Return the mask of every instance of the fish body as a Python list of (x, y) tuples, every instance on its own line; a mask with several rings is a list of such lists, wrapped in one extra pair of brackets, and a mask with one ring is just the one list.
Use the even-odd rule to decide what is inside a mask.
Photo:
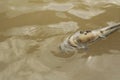
[(89, 30), (85, 31), (78, 31), (72, 35), (68, 37), (61, 43), (60, 47), (61, 51), (65, 52), (66, 53), (74, 52), (79, 50), (83, 48), (88, 48), (86, 47), (99, 39), (105, 38), (112, 33), (119, 29), (120, 29), (120, 23), (117, 24), (112, 26), (108, 26), (100, 29), (91, 30), (87, 31)]

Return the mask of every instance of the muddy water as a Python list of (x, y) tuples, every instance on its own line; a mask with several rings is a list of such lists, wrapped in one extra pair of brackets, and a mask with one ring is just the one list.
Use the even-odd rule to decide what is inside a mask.
[(94, 29), (106, 26), (116, 24), (114, 23), (120, 22), (120, 0), (99, 0), (101, 1), (93, 0), (37, 0), (1, 0), (0, 3), (0, 80), (119, 80), (120, 78), (120, 61), (119, 63), (120, 57), (120, 33), (119, 31), (113, 34), (104, 40), (103, 41), (99, 41), (89, 47), (88, 50), (82, 50), (81, 52), (73, 54), (65, 55), (59, 50), (59, 44), (63, 41), (65, 37), (79, 30), (85, 30)]

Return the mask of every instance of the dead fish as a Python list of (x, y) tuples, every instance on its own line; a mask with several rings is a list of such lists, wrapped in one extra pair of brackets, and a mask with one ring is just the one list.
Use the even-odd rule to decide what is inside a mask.
[(83, 48), (84, 49), (88, 48), (86, 47), (88, 46), (99, 39), (105, 38), (111, 34), (112, 33), (118, 30), (119, 28), (120, 30), (120, 23), (117, 24), (112, 26), (108, 26), (103, 28), (92, 30), (83, 31), (79, 31), (68, 37), (60, 44), (60, 48), (62, 52), (66, 53), (75, 52)]

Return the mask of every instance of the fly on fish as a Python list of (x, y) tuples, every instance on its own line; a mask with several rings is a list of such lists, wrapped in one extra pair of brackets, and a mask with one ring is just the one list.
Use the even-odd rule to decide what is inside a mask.
[(120, 30), (120, 23), (117, 24), (112, 26), (110, 26), (99, 29), (87, 31), (79, 31), (68, 37), (62, 42), (64, 43), (61, 43), (60, 48), (62, 51), (62, 52), (66, 53), (75, 52), (83, 48), (87, 48), (87, 46), (88, 46), (99, 39), (105, 38), (112, 33), (118, 30), (119, 28)]

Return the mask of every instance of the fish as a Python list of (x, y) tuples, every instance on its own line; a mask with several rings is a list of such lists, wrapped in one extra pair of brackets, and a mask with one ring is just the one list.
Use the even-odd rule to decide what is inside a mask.
[(107, 37), (114, 32), (115, 32), (120, 29), (120, 23), (118, 23), (112, 26), (109, 26), (97, 29), (91, 30), (82, 31), (78, 31), (73, 34), (69, 36), (61, 43), (59, 47), (63, 54), (64, 53), (73, 53), (74, 51), (74, 53), (79, 51), (81, 49), (87, 49), (89, 45), (90, 45), (95, 42), (99, 40)]

